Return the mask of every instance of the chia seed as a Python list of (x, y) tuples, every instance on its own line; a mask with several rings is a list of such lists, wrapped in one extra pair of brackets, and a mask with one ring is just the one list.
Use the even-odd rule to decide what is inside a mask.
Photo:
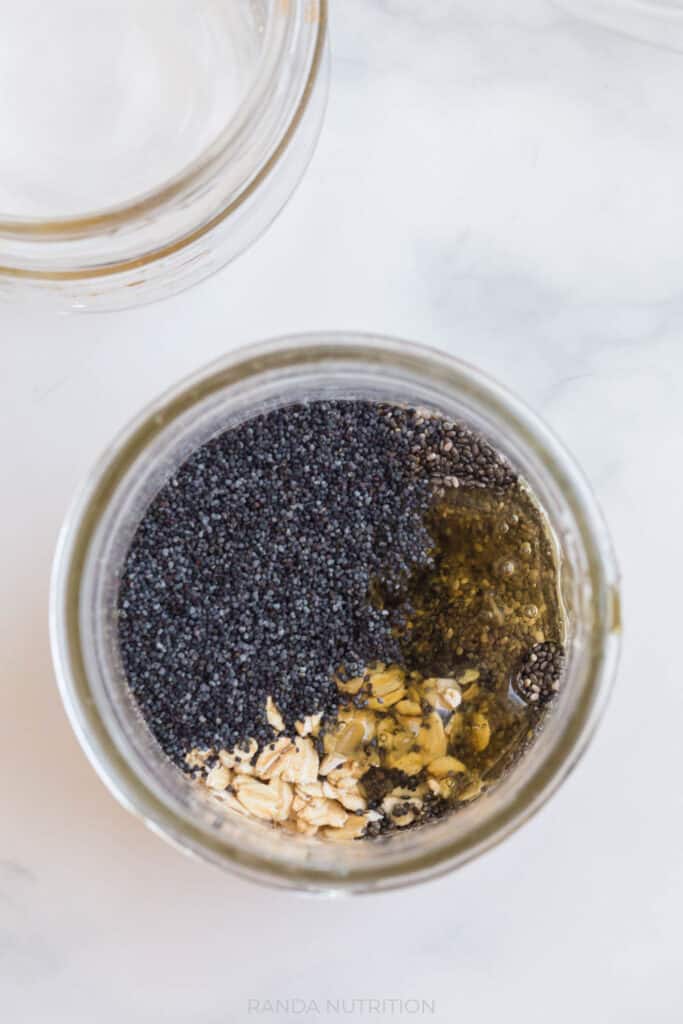
[(514, 680), (514, 688), (527, 703), (541, 707), (547, 704), (557, 695), (565, 660), (564, 648), (560, 644), (553, 642), (544, 642), (533, 646), (524, 657)]

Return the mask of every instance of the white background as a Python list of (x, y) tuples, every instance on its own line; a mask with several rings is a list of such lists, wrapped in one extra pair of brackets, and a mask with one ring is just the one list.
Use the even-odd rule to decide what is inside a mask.
[[(423, 999), (435, 1002), (434, 1021), (657, 1024), (682, 1020), (681, 922), (683, 915), (683, 682), (681, 640), (683, 389), (683, 56), (580, 23), (542, 0), (337, 0), (333, 14), (333, 77), (328, 119), (308, 176), (272, 230), (234, 265), (196, 289), (159, 305), (116, 315), (46, 316), (22, 309), (1, 309), (0, 486), (2, 513), (0, 596), (0, 1014), (6, 1021), (217, 1024), (248, 1019), (248, 999)], [(432, 343), (479, 364), (528, 400), (564, 438), (590, 477), (610, 522), (624, 577), (625, 638), (619, 679), (604, 724), (580, 767), (541, 814), (505, 844), (453, 876), (407, 892), (329, 904), (266, 891), (191, 861), (157, 839), (113, 801), (86, 762), (65, 720), (53, 681), (46, 626), (48, 574), (59, 525), (75, 486), (115, 431), (162, 389), (233, 346), (288, 331), (331, 327), (368, 329)], [(316, 1019), (314, 1015), (263, 1015), (262, 1020)]]

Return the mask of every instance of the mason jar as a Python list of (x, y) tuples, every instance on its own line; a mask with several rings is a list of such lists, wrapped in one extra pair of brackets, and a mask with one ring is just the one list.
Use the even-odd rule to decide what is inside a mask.
[(322, 124), (328, 84), (327, 0), (154, 0), (25, 0), (20, 4), (0, 4), (2, 31), (0, 38), (0, 134), (4, 142), (0, 170), (0, 298), (25, 300), (36, 306), (76, 309), (115, 309), (166, 297), (204, 278), (237, 256), (262, 233), (287, 201), (309, 162)]
[[(77, 494), (59, 539), (51, 590), (51, 632), (54, 662), (63, 701), (75, 731), (91, 763), (117, 799), (162, 837), (230, 872), (278, 886), (312, 892), (352, 893), (401, 887), (451, 871), (510, 835), (549, 799), (583, 753), (605, 707), (616, 664), (620, 625), (618, 575), (607, 530), (587, 482), (567, 452), (531, 410), (477, 369), (431, 349), (388, 338), (342, 333), (289, 337), (234, 352), (176, 386), (143, 411), (110, 446)], [(567, 620), (565, 681), (543, 731), (513, 770), (480, 798), (439, 822), (374, 840), (331, 843), (286, 833), (210, 806), (194, 783), (167, 760), (139, 714), (127, 684), (117, 643), (117, 594), (126, 555), (141, 518), (157, 492), (192, 452), (218, 433), (276, 406), (325, 397), (378, 400), (427, 408), (471, 425), (503, 452), (528, 482), (546, 513), (557, 546), (561, 589)]]

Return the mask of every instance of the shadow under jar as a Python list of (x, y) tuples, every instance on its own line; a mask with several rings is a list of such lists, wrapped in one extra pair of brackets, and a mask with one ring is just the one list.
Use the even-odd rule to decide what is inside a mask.
[(49, 4), (31, 0), (18, 4), (0, 2), (3, 29), (0, 38), (0, 137), (0, 298), (29, 300), (34, 305), (78, 309), (115, 309), (166, 297), (206, 277), (236, 257), (264, 231), (289, 198), (309, 162), (322, 124), (328, 84), (327, 0), (148, 0), (55, 0)]
[[(78, 494), (63, 529), (55, 561), (51, 600), (52, 653), (64, 702), (77, 736), (98, 773), (121, 802), (164, 837), (230, 871), (275, 885), (313, 892), (360, 892), (397, 887), (439, 875), (460, 865), (503, 839), (533, 814), (558, 787), (585, 748), (604, 707), (615, 668), (620, 624), (617, 573), (606, 528), (588, 487), (568, 455), (537, 418), (505, 390), (477, 370), (437, 352), (400, 341), (362, 335), (332, 334), (286, 338), (236, 352), (187, 380), (146, 410), (113, 444)], [(545, 513), (557, 547), (562, 600), (566, 611), (566, 662), (562, 685), (542, 731), (514, 767), (478, 799), (432, 823), (385, 837), (333, 843), (284, 832), (264, 823), (222, 812), (206, 800), (195, 781), (168, 761), (140, 715), (123, 671), (117, 624), (119, 586), (131, 542), (150, 503), (182, 464), (206, 441), (267, 410), (319, 399), (354, 399), (417, 407), (463, 422), (486, 438), (507, 458), (528, 484)]]

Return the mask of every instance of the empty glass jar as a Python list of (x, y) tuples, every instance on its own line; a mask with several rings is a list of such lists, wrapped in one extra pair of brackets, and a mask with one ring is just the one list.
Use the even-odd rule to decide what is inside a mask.
[(327, 0), (150, 0), (63, 0), (5, 3), (0, 0), (0, 95), (0, 136), (4, 139), (0, 165), (0, 296), (67, 308), (117, 308), (166, 296), (207, 276), (242, 252), (268, 225), (290, 196), (311, 156), (322, 123), (327, 89)]

